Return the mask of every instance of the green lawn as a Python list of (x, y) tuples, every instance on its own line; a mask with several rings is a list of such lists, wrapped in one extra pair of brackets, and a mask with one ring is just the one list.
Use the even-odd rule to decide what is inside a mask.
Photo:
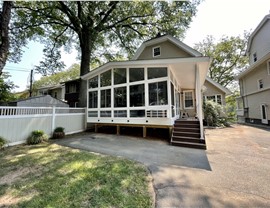
[(153, 204), (149, 190), (149, 180), (148, 171), (140, 164), (127, 160), (119, 158), (99, 155), (60, 146), (55, 144), (43, 143), (43, 144), (32, 146), (21, 145), (0, 150), (0, 206), (13, 207), (25, 207), (29, 208), (34, 207), (94, 207), (152, 207)]

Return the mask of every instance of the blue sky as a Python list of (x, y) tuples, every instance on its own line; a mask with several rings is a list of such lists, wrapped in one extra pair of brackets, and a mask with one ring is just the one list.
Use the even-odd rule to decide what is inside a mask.
[[(193, 18), (193, 22), (190, 24), (190, 28), (186, 32), (186, 37), (183, 42), (191, 46), (203, 40), (208, 35), (213, 35), (218, 41), (223, 35), (234, 36), (243, 34), (245, 30), (254, 30), (263, 18), (266, 15), (270, 13), (270, 0), (259, 0), (255, 1), (249, 0), (205, 0), (199, 5), (197, 15)], [(20, 91), (24, 90), (29, 82), (29, 78), (30, 70), (42, 60), (43, 56), (42, 52), (43, 46), (38, 43), (32, 42), (24, 49), (25, 53), (23, 54), (22, 61), (18, 64), (8, 63), (3, 71), (8, 71), (12, 77), (9, 79), (19, 86), (15, 91)], [(62, 59), (68, 68), (74, 63), (79, 62), (76, 58), (76, 53), (68, 54), (63, 52)], [(41, 76), (35, 75), (36, 81)]]

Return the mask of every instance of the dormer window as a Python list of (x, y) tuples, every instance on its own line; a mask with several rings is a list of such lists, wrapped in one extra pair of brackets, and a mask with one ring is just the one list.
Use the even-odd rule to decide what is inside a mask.
[(159, 45), (158, 47), (154, 47), (153, 50), (153, 57), (156, 57), (161, 55), (161, 51)]
[(256, 51), (253, 55), (253, 61), (256, 62), (257, 60), (257, 55)]

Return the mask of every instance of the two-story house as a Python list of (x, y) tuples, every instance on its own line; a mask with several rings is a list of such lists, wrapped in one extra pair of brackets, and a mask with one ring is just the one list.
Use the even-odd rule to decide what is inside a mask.
[(270, 61), (270, 13), (263, 18), (263, 19), (257, 27), (250, 36), (248, 42), (247, 50), (247, 54), (249, 57), (249, 67), (237, 76), (238, 81), (239, 79), (240, 91), (240, 96), (237, 100), (238, 109), (237, 112), (239, 122), (245, 122), (249, 123), (270, 125)]

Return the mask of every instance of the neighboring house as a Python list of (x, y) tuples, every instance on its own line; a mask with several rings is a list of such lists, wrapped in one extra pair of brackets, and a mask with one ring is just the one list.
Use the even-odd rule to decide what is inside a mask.
[(60, 100), (64, 100), (64, 98), (65, 86), (62, 84), (57, 84), (57, 85), (42, 87), (38, 88), (35, 95), (38, 96), (46, 95), (50, 95), (55, 98)]
[(227, 95), (231, 94), (231, 91), (221, 85), (210, 78), (208, 77), (207, 76), (204, 84), (205, 90), (203, 90), (203, 96), (204, 100), (211, 100), (225, 107), (226, 103), (225, 99)]
[(70, 107), (66, 103), (62, 101), (52, 97), (49, 95), (45, 95), (41, 96), (31, 97), (29, 98), (12, 102), (9, 103), (9, 106), (26, 107)]
[(249, 38), (247, 50), (247, 54), (249, 57), (249, 62), (250, 66), (236, 77), (239, 81), (240, 89), (240, 96), (237, 100), (238, 109), (237, 112), (238, 117), (238, 121), (250, 123), (270, 125), (270, 61), (270, 13), (264, 17), (264, 18), (253, 32)]
[(66, 100), (70, 107), (76, 107), (78, 106), (79, 98), (80, 83), (80, 79), (74, 79), (76, 80), (72, 80), (64, 82), (63, 83), (65, 86), (65, 94), (64, 99)]
[[(187, 123), (195, 122), (199, 129), (196, 130), (196, 137), (202, 141), (204, 141), (202, 104), (203, 96), (201, 92), (204, 84), (210, 63), (210, 58), (202, 56), (203, 55), (170, 35), (163, 35), (145, 42), (138, 49), (132, 60), (128, 61), (110, 62), (103, 65), (83, 76), (81, 78), (88, 81), (88, 91), (87, 95), (88, 105), (88, 110), (87, 122), (95, 125), (96, 127), (100, 125), (115, 125), (119, 134), (120, 126), (133, 126), (142, 127), (144, 138), (146, 135), (146, 131), (147, 127), (158, 128), (169, 128), (171, 131), (176, 123), (189, 124)], [(180, 141), (180, 136), (176, 138), (175, 127), (171, 143), (178, 145), (180, 143), (185, 145), (190, 142)], [(178, 118), (185, 118), (187, 119), (175, 122)], [(188, 134), (183, 137), (188, 137)]]

